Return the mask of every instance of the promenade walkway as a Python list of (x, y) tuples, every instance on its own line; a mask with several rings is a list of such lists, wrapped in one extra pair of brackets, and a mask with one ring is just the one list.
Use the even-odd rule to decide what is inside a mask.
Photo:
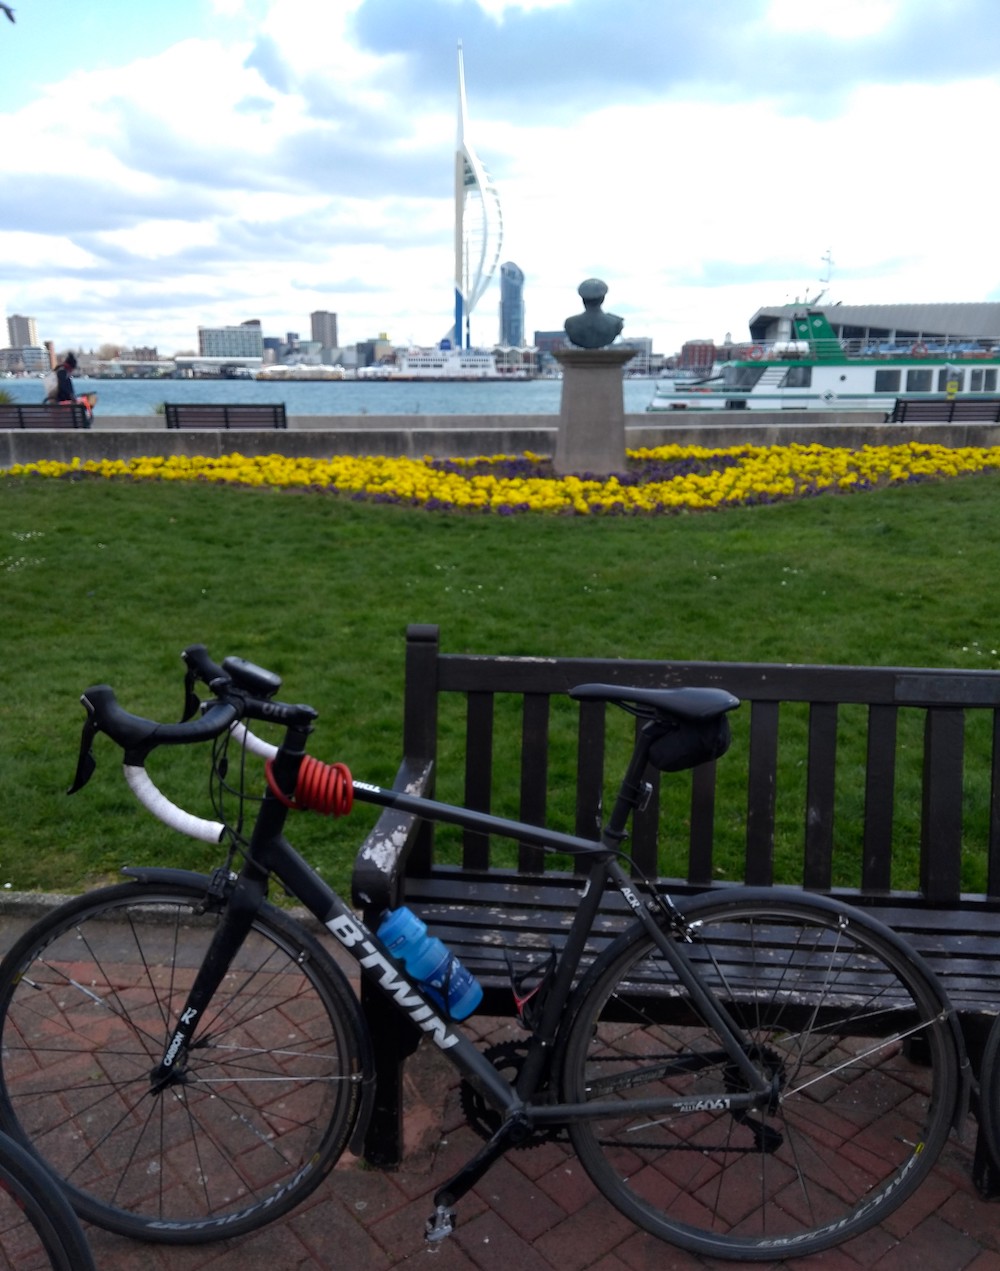
[[(434, 1189), (471, 1156), (480, 1142), (465, 1122), (459, 1103), (457, 1078), (441, 1054), (425, 1043), (406, 1066), (406, 1156), (403, 1168), (390, 1174), (371, 1170), (353, 1158), (345, 1158), (311, 1198), (292, 1213), (254, 1235), (219, 1244), (185, 1247), (140, 1244), (88, 1226), (87, 1231), (99, 1271), (385, 1271), (403, 1267), (442, 1271), (700, 1271), (737, 1265), (689, 1255), (638, 1231), (598, 1193), (566, 1146), (552, 1143), (509, 1153), (458, 1206), (458, 1224), (452, 1237), (432, 1246), (423, 1240), (424, 1221), (432, 1213)], [(976, 1125), (970, 1117), (963, 1142), (952, 1136), (931, 1177), (911, 1200), (878, 1227), (827, 1253), (770, 1265), (801, 1271), (1000, 1271), (1000, 1202), (984, 1202), (970, 1180)], [(490, 1044), (505, 1040), (516, 1031), (509, 1021), (473, 1016), (467, 1023), (474, 1035)], [(6, 908), (0, 913), (0, 953), (6, 949), (26, 922)]]

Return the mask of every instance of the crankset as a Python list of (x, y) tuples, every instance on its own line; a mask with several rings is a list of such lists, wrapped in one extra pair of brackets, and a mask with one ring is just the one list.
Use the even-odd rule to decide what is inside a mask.
[[(503, 1120), (502, 1114), (487, 1101), (471, 1082), (463, 1080), (460, 1086), (460, 1105), (468, 1123), (482, 1139), (489, 1141), (499, 1129)], [(515, 1041), (499, 1043), (486, 1049), (482, 1053), (503, 1077), (514, 1084), (528, 1053), (527, 1043)], [(539, 1146), (546, 1142), (566, 1140), (566, 1133), (562, 1127), (554, 1127), (543, 1130), (535, 1130), (522, 1141), (515, 1144), (517, 1150)]]

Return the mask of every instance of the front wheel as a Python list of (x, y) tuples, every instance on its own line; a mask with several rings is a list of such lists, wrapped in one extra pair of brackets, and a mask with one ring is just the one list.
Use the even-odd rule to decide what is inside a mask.
[(570, 1125), (574, 1147), (596, 1186), (628, 1217), (653, 1234), (690, 1251), (722, 1258), (761, 1260), (809, 1254), (828, 1248), (883, 1220), (926, 1177), (950, 1131), (959, 1095), (959, 1050), (948, 1005), (932, 977), (897, 938), (878, 922), (835, 902), (765, 890), (735, 889), (725, 898), (717, 893), (697, 897), (684, 906), (694, 940), (678, 945), (709, 991), (739, 1026), (746, 1054), (770, 1091), (755, 1108), (734, 1108), (733, 1099), (751, 1088), (717, 1034), (706, 1026), (661, 951), (637, 923), (589, 972), (566, 1045), (562, 1092), (567, 1102), (603, 1102), (605, 1114)]
[(0, 965), (0, 1127), (32, 1149), (61, 1180), (77, 1213), (95, 1224), (137, 1239), (197, 1244), (250, 1232), (286, 1212), (314, 1189), (342, 1153), (359, 1113), (368, 1037), (353, 992), (325, 949), (297, 923), (269, 904), (260, 911), (186, 1051), (174, 1057), (174, 1074), (167, 1083), (152, 1081), (221, 914), (222, 902), (199, 883), (142, 881), (91, 892), (50, 913), (21, 938)]

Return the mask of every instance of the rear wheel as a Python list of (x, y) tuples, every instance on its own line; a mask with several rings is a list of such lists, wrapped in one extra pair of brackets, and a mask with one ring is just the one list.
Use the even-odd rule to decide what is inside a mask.
[(0, 966), (0, 1126), (38, 1154), (64, 1183), (76, 1211), (87, 1220), (130, 1237), (174, 1243), (199, 1243), (252, 1231), (289, 1210), (313, 1190), (341, 1155), (359, 1111), (367, 1037), (353, 991), (324, 948), (297, 923), (269, 904), (261, 911), (169, 1082), (154, 1087), (150, 1075), (159, 1063), (219, 918), (221, 906), (201, 884), (136, 882), (90, 893), (51, 913), (21, 938)]
[(982, 1131), (986, 1139), (992, 1161), (993, 1178), (1000, 1178), (1000, 1014), (994, 1020), (983, 1052), (980, 1073), (980, 1104), (979, 1113)]
[(933, 979), (891, 931), (835, 902), (742, 888), (724, 899), (713, 893), (685, 905), (694, 940), (681, 946), (702, 980), (740, 1026), (748, 1056), (771, 1090), (757, 1108), (733, 1110), (732, 1099), (751, 1088), (713, 1030), (707, 1028), (661, 952), (637, 924), (590, 971), (569, 1036), (563, 1066), (564, 1098), (570, 1102), (600, 1101), (612, 1106), (605, 1115), (570, 1126), (577, 1153), (596, 1185), (619, 1209), (646, 1230), (685, 1249), (718, 1257), (761, 1260), (818, 1252), (881, 1222), (927, 1176), (950, 1130), (959, 1092), (958, 1050), (946, 1002)]

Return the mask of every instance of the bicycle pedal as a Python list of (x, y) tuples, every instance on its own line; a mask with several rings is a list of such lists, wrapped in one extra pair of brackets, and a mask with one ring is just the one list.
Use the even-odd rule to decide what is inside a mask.
[(454, 1231), (456, 1223), (456, 1215), (454, 1210), (439, 1205), (434, 1213), (427, 1221), (425, 1225), (425, 1239), (429, 1242), (436, 1242), (444, 1239)]

